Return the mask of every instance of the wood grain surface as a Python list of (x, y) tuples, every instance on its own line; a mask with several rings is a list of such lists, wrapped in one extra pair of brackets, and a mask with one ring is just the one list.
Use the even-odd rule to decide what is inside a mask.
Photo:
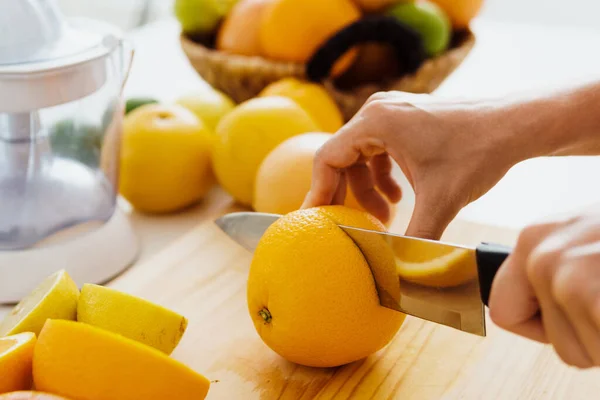
[[(488, 322), (488, 337), (482, 338), (409, 317), (390, 345), (367, 359), (336, 369), (318, 369), (301, 367), (283, 360), (262, 343), (255, 331), (246, 309), (245, 286), (251, 256), (220, 231), (212, 222), (219, 215), (237, 209), (223, 192), (214, 191), (204, 205), (174, 216), (164, 217), (150, 217), (132, 213), (132, 220), (141, 236), (145, 251), (140, 262), (108, 285), (144, 297), (179, 311), (190, 319), (189, 328), (173, 356), (205, 375), (213, 381), (209, 399), (467, 399), (595, 399), (600, 391), (600, 375), (596, 370), (583, 372), (564, 366), (549, 347), (531, 342), (500, 330)], [(483, 240), (513, 245), (517, 232), (457, 220), (447, 229), (444, 239), (463, 244), (475, 244)], [(402, 232), (412, 209), (410, 204), (402, 204), (391, 230)], [(146, 255), (155, 246), (165, 246), (157, 253)]]

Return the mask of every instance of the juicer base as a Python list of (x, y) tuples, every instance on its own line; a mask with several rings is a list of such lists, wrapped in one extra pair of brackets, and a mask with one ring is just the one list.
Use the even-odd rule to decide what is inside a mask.
[(38, 248), (20, 251), (0, 251), (0, 304), (13, 304), (18, 302), (46, 278), (61, 269), (65, 269), (80, 288), (85, 283), (100, 284), (106, 282), (120, 273), (134, 262), (138, 254), (139, 244), (128, 219), (124, 212), (117, 207), (111, 219), (94, 230), (83, 234), (74, 232), (72, 238), (62, 238), (58, 243), (51, 243)]

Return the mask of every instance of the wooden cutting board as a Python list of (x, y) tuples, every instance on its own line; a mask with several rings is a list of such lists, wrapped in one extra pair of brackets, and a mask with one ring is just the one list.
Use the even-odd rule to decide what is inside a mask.
[[(488, 337), (482, 338), (414, 318), (408, 317), (395, 338), (388, 347), (364, 360), (336, 369), (317, 369), (298, 366), (285, 361), (263, 344), (255, 331), (246, 309), (245, 286), (251, 256), (233, 242), (212, 223), (216, 216), (236, 209), (226, 197), (218, 195), (192, 213), (165, 218), (132, 217), (146, 247), (170, 237), (170, 244), (157, 254), (134, 266), (108, 285), (168, 306), (190, 319), (188, 330), (173, 356), (213, 380), (208, 399), (413, 399), (418, 400), (441, 399), (594, 399), (600, 392), (600, 374), (596, 371), (577, 371), (562, 364), (549, 347), (530, 342), (500, 330), (488, 322)], [(464, 244), (475, 244), (482, 240), (513, 244), (516, 236), (514, 231), (456, 220), (447, 230), (445, 239)], [(392, 231), (402, 232), (410, 215), (411, 205), (401, 205)], [(182, 223), (195, 226), (179, 237), (173, 234)]]

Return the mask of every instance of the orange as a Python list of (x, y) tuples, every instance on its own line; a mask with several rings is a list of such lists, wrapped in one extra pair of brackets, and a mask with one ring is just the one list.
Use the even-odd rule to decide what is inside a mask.
[(260, 96), (282, 96), (287, 97), (295, 101), (306, 111), (307, 111), (324, 132), (329, 132), (333, 133), (340, 129), (344, 122), (342, 114), (336, 103), (322, 85), (301, 81), (295, 78), (284, 78), (266, 87), (260, 94)]
[(0, 395), (0, 400), (70, 400), (63, 397), (56, 396), (51, 394), (33, 391), (18, 391), (14, 392), (3, 394), (5, 395)]
[[(263, 15), (260, 37), (263, 50), (266, 57), (277, 60), (301, 63), (306, 63), (319, 47), (339, 30), (356, 21), (361, 17), (360, 9), (350, 0), (274, 0)], [(356, 53), (351, 50), (337, 62), (333, 69), (333, 75), (337, 76), (344, 72), (354, 60)]]
[(405, 315), (381, 306), (374, 275), (392, 297), (399, 298), (399, 288), (392, 251), (383, 239), (377, 236), (366, 241), (348, 235), (337, 224), (384, 231), (383, 225), (367, 213), (342, 206), (329, 206), (292, 212), (276, 221), (264, 234), (256, 249), (250, 270), (247, 289), (248, 310), (258, 333), (266, 345), (289, 361), (312, 367), (334, 367), (362, 359), (379, 350), (389, 343), (403, 323)]
[(217, 136), (213, 150), (212, 159), (214, 172), (220, 185), (240, 203), (249, 206), (252, 202), (256, 173), (261, 163), (268, 153), (279, 144), (285, 140), (296, 135), (317, 130), (317, 125), (305, 110), (289, 98), (276, 96), (271, 96), (251, 99), (241, 104), (222, 119), (217, 128)]
[[(311, 186), (314, 156), (316, 151), (334, 135), (327, 133), (307, 133), (290, 138), (279, 145), (265, 158), (257, 172), (255, 185), (253, 206), (256, 211), (283, 215), (296, 210), (300, 208)], [(345, 205), (355, 209), (364, 210), (348, 187)], [(393, 221), (393, 212), (396, 208), (391, 204), (392, 214), (389, 222)]]
[(32, 380), (32, 360), (36, 338), (35, 334), (27, 332), (0, 338), (0, 393), (10, 392), (20, 390), (26, 390), (31, 388)]
[(389, 6), (400, 3), (412, 2), (414, 0), (353, 0), (363, 11), (371, 13), (375, 12), (379, 12)]
[(264, 12), (272, 0), (242, 0), (237, 3), (226, 17), (220, 29), (217, 36), (216, 46), (219, 50), (241, 55), (250, 56), (258, 56), (262, 54), (259, 32)]
[(472, 252), (466, 249), (456, 249), (441, 247), (434, 243), (424, 241), (415, 243), (409, 247), (403, 247), (395, 246), (394, 251), (396, 258), (396, 266), (398, 275), (407, 281), (426, 286), (443, 288), (457, 286), (470, 281), (476, 278), (477, 272), (475, 267), (476, 263), (472, 259)]
[(125, 400), (204, 399), (211, 383), (204, 377), (184, 365), (153, 348), (111, 332), (82, 323), (62, 320), (48, 320), (41, 332), (34, 352), (33, 369), (34, 382), (36, 389), (76, 399), (95, 400)]
[(452, 24), (455, 29), (463, 29), (468, 27), (471, 20), (478, 14), (481, 9), (483, 4), (483, 0), (429, 0), (438, 4), (447, 14), (451, 20)]

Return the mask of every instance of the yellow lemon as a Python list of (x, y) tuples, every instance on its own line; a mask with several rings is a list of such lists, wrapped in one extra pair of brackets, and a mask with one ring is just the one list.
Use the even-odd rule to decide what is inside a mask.
[(186, 329), (188, 322), (186, 318), (170, 310), (140, 298), (98, 285), (87, 284), (82, 287), (78, 307), (77, 320), (124, 336), (155, 348), (170, 355), (178, 344)]
[(0, 337), (25, 332), (39, 333), (47, 319), (58, 319), (75, 320), (76, 316), (79, 293), (77, 285), (64, 270), (60, 270), (47, 278), (26, 297), (22, 299), (0, 324)]
[(309, 115), (295, 102), (285, 97), (272, 96), (252, 99), (238, 106), (221, 121), (217, 128), (217, 140), (215, 144), (213, 155), (213, 169), (219, 183), (228, 192), (240, 203), (244, 205), (251, 205), (253, 194), (256, 172), (265, 156), (280, 143), (293, 136), (304, 133), (317, 130), (317, 125)]
[(255, 252), (249, 275), (247, 290), (248, 309), (258, 334), (269, 347), (287, 360), (304, 365), (318, 367), (333, 367), (359, 360), (381, 349), (390, 342), (403, 322), (406, 315), (381, 307), (374, 276), (389, 295), (398, 300), (400, 293), (392, 250), (380, 236), (368, 238), (347, 234), (337, 224), (384, 231), (384, 226), (368, 213), (340, 206), (330, 206), (292, 212), (276, 221), (264, 234)]
[(285, 78), (268, 86), (262, 91), (261, 96), (281, 96), (288, 97), (295, 101), (311, 115), (322, 131), (333, 133), (340, 129), (344, 123), (342, 114), (336, 103), (323, 86), (317, 84), (301, 81), (295, 78)]
[(139, 211), (151, 213), (163, 213), (176, 211), (189, 206), (201, 200), (213, 185), (214, 181), (210, 166), (211, 136), (210, 130), (190, 111), (181, 105), (170, 105), (148, 104), (135, 109), (125, 117), (121, 155), (120, 176), (120, 193)]
[(32, 382), (32, 360), (36, 338), (35, 333), (27, 332), (7, 337), (0, 338), (0, 393), (12, 392), (13, 391), (30, 389)]
[(222, 118), (231, 111), (235, 107), (235, 103), (227, 95), (216, 89), (209, 87), (201, 91), (187, 93), (183, 95), (176, 100), (176, 104), (182, 105), (191, 111), (213, 132)]
[(49, 320), (45, 325), (40, 335), (34, 351), (33, 370), (35, 389), (77, 399), (96, 400), (125, 399), (130, 400), (162, 400), (166, 399), (191, 400), (204, 399), (211, 383), (203, 376), (161, 352), (148, 346), (114, 333), (82, 323), (69, 321)]
[(424, 242), (415, 242), (413, 246), (407, 247), (397, 246), (394, 250), (397, 259), (396, 262), (398, 275), (407, 281), (422, 285), (434, 287), (450, 287), (460, 285), (472, 280), (478, 275), (474, 264), (471, 259), (471, 252), (466, 249), (450, 249), (442, 248), (434, 243)]

